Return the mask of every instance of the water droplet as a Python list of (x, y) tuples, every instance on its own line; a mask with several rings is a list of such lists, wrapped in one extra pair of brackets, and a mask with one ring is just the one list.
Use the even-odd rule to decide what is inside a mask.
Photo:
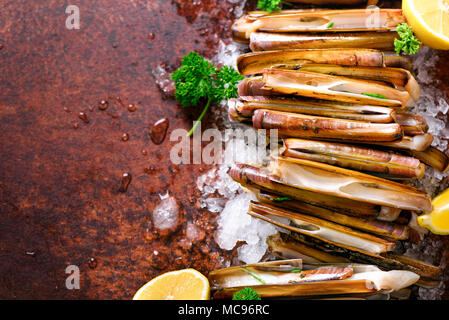
[(26, 251), (25, 253), (26, 255), (34, 257), (36, 253), (33, 251)]
[(152, 32), (150, 32), (150, 34), (149, 32), (147, 36), (149, 40), (153, 40), (155, 38), (155, 34)]
[(155, 172), (155, 167), (151, 165), (147, 168), (144, 168), (144, 172), (147, 174), (151, 174)]
[(169, 125), (169, 120), (165, 118), (159, 120), (151, 127), (150, 132), (150, 136), (152, 141), (156, 144), (160, 144), (164, 141)]
[(65, 112), (70, 113), (71, 111), (67, 108), (69, 107), (63, 107), (63, 109)]
[(101, 110), (105, 110), (107, 109), (109, 105), (108, 101), (104, 100), (101, 100), (99, 103), (98, 108)]
[(74, 123), (73, 125), (74, 129), (78, 129), (79, 128), (79, 124), (78, 123)]
[(87, 123), (89, 123), (89, 120), (87, 116), (84, 112), (80, 112), (79, 114), (79, 118), (84, 122)]
[(146, 156), (148, 154), (147, 150), (143, 150), (141, 151), (142, 155)]
[(129, 134), (127, 133), (123, 133), (121, 138), (123, 142), (124, 140), (125, 142), (129, 140)]
[(120, 184), (119, 191), (120, 192), (124, 193), (127, 192), (130, 182), (131, 184), (132, 177), (130, 173), (124, 173), (122, 176)]
[(94, 269), (96, 268), (98, 263), (96, 259), (92, 257), (92, 258), (89, 259), (89, 261), (88, 265), (90, 269)]
[(129, 104), (127, 108), (129, 110), (127, 111), (134, 112), (135, 112), (137, 108), (136, 107), (134, 104)]

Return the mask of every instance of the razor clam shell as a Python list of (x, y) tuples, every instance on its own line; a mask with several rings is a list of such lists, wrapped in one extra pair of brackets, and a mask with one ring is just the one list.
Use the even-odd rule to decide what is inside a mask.
[(394, 67), (406, 69), (410, 71), (414, 70), (413, 69), (413, 66), (410, 58), (405, 56), (399, 55), (395, 53), (384, 52), (384, 59), (383, 59), (385, 67)]
[[(353, 66), (346, 66), (326, 64), (306, 64), (301, 66), (300, 70), (304, 71), (321, 73), (325, 74), (342, 76), (360, 79), (385, 82), (397, 88), (404, 88), (415, 102), (419, 100), (420, 94), (420, 88), (418, 83), (411, 73), (407, 70), (399, 68), (383, 67)], [(398, 119), (406, 118), (406, 116), (398, 116)]]
[(317, 33), (313, 34), (309, 33), (281, 33), (253, 32), (250, 36), (250, 47), (253, 52), (262, 51), (297, 49), (320, 49), (343, 48), (359, 48), (374, 49), (384, 51), (390, 51), (394, 50), (394, 39), (397, 38), (397, 32), (390, 32), (361, 32), (323, 33)]
[(386, 253), (378, 256), (367, 255), (328, 243), (318, 240), (320, 239), (313, 238), (303, 234), (293, 233), (284, 236), (288, 239), (292, 239), (317, 250), (321, 250), (333, 255), (344, 257), (354, 262), (368, 264), (374, 264), (384, 270), (406, 270), (411, 271), (419, 275), (425, 279), (438, 279), (441, 273), (441, 269), (418, 260), (413, 260), (411, 264), (406, 264), (408, 263), (407, 259), (401, 261), (402, 255), (390, 255), (390, 253)]
[(271, 174), (265, 170), (254, 166), (238, 163), (234, 163), (229, 172), (231, 178), (245, 187), (283, 194), (304, 202), (327, 208), (336, 209), (340, 212), (343, 212), (354, 215), (369, 215), (373, 216), (377, 215), (380, 210), (378, 206), (369, 203), (356, 201), (317, 193), (299, 189), (282, 183), (276, 175)]
[(350, 66), (375, 66), (380, 67), (384, 66), (383, 59), (383, 53), (377, 50), (367, 49), (289, 49), (291, 50), (257, 52), (241, 55), (237, 60), (237, 69), (243, 75), (252, 75), (262, 73), (265, 68), (279, 67), (293, 69), (307, 63), (325, 63)]
[[(248, 213), (252, 216), (264, 220), (282, 228), (301, 234), (306, 234), (312, 237), (320, 239), (322, 241), (333, 243), (340, 246), (369, 255), (377, 255), (383, 252), (391, 251), (394, 247), (395, 243), (364, 233), (354, 230), (350, 228), (317, 218), (287, 211), (276, 207), (255, 203), (251, 203)], [(272, 217), (278, 217), (289, 220), (288, 224)]]
[(404, 131), (404, 134), (410, 136), (420, 135), (426, 133), (429, 128), (426, 121), (422, 116), (417, 114), (399, 113), (394, 114), (395, 121), (401, 125)]
[(262, 80), (262, 79), (261, 75), (260, 77), (254, 77), (246, 78), (239, 83), (238, 88), (238, 95), (241, 96), (268, 96), (275, 95), (271, 89), (264, 88), (264, 84)]
[(294, 283), (319, 282), (323, 281), (342, 280), (351, 277), (353, 274), (353, 270), (350, 265), (348, 266), (333, 266), (323, 267), (312, 270), (302, 270), (299, 272), (282, 272), (257, 270), (247, 266), (237, 267), (232, 267), (232, 270), (221, 269), (211, 272), (208, 277), (213, 289), (229, 288), (236, 287), (245, 287), (252, 286), (257, 287), (261, 285), (286, 285)]
[(427, 165), (443, 173), (447, 173), (449, 166), (449, 157), (444, 153), (434, 147), (430, 146), (430, 147), (423, 151), (418, 151), (412, 150), (408, 151), (411, 155), (418, 159)]
[[(361, 293), (371, 293), (376, 292), (375, 285), (373, 282), (365, 280), (341, 280), (337, 281), (312, 282), (308, 282), (296, 284), (280, 285), (259, 285), (252, 288), (263, 298), (292, 297), (305, 297), (327, 295), (354, 294)], [(230, 299), (238, 291), (245, 287), (234, 287), (218, 290), (213, 294), (214, 299)]]
[(360, 121), (322, 117), (275, 111), (262, 109), (258, 109), (254, 113), (252, 120), (254, 129), (277, 129), (279, 137), (307, 138), (329, 140), (341, 140), (350, 139), (355, 140), (361, 143), (373, 141), (394, 141), (402, 138), (402, 130), (401, 126), (395, 123), (386, 124), (382, 123), (371, 123)]
[(263, 193), (259, 193), (257, 196), (258, 201), (266, 203), (283, 208), (310, 215), (342, 225), (387, 238), (393, 241), (400, 240), (404, 240), (408, 238), (408, 227), (406, 226), (373, 219), (369, 219), (361, 217), (354, 217), (331, 210), (304, 203), (297, 200), (291, 200), (275, 201), (276, 196)]
[[(393, 149), (402, 149), (412, 151), (424, 151), (428, 149), (431, 145), (434, 139), (433, 135), (429, 133), (424, 133), (424, 134), (412, 136), (403, 135), (402, 139), (396, 141), (388, 142), (382, 142), (372, 141), (368, 143), (386, 147)], [(356, 143), (358, 141), (351, 141)], [(366, 143), (364, 142), (358, 142), (361, 143)]]
[(405, 18), (402, 14), (402, 10), (398, 9), (380, 9), (376, 10), (376, 21), (372, 20), (374, 11), (366, 9), (326, 10), (283, 10), (272, 14), (253, 16), (245, 16), (237, 20), (232, 27), (234, 37), (238, 39), (248, 39), (252, 32), (258, 31), (277, 32), (325, 32), (358, 31), (394, 31), (398, 24), (405, 22)]
[(255, 110), (262, 109), (311, 115), (352, 120), (380, 123), (389, 123), (394, 122), (395, 115), (395, 111), (391, 108), (375, 106), (356, 105), (340, 102), (324, 100), (318, 100), (300, 97), (260, 96), (240, 96), (239, 99), (230, 99), (228, 104), (232, 105), (234, 110), (242, 118), (248, 118), (253, 116)]
[(284, 142), (285, 149), (280, 153), (284, 156), (320, 162), (364, 172), (370, 172), (382, 174), (390, 178), (421, 178), (424, 174), (424, 166), (418, 159), (389, 152), (352, 145), (328, 142), (297, 139), (285, 139)]
[(351, 170), (341, 168), (321, 163), (293, 158), (277, 157), (275, 162), (273, 162), (272, 172), (277, 174), (280, 178), (280, 180), (288, 184), (311, 191), (320, 192), (330, 195), (401, 209), (427, 212), (431, 212), (432, 206), (429, 196), (425, 193), (415, 188), (398, 183)]
[[(411, 106), (415, 103), (408, 92), (392, 88), (388, 86), (365, 80), (360, 80), (347, 77), (326, 75), (320, 73), (297, 70), (293, 70), (273, 69), (267, 68), (263, 70), (263, 76), (264, 88), (269, 88), (279, 94), (289, 94), (320, 99), (381, 106), (400, 108)], [(370, 95), (379, 95), (384, 98), (373, 96)]]
[(281, 238), (284, 233), (277, 233), (277, 234), (269, 236), (266, 241), (272, 254), (281, 259), (289, 259), (298, 258), (302, 259), (304, 263), (314, 263), (327, 262), (334, 263), (349, 262), (349, 260), (343, 257), (334, 256), (323, 251), (314, 249), (310, 247), (304, 245), (296, 241)]

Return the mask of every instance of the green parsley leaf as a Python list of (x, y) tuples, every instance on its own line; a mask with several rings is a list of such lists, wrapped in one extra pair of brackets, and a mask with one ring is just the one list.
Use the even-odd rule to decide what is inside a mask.
[(259, 294), (252, 288), (250, 287), (246, 287), (234, 293), (232, 300), (261, 300), (261, 298)]
[(281, 7), (279, 5), (281, 2), (281, 0), (258, 0), (258, 9), (263, 10), (269, 12), (277, 11), (281, 10)]
[(175, 94), (176, 100), (180, 102), (184, 107), (197, 107), (201, 100), (207, 100), (206, 104), (197, 122), (188, 135), (191, 135), (199, 122), (203, 117), (211, 103), (218, 103), (224, 99), (229, 99), (237, 96), (237, 83), (244, 78), (237, 71), (230, 67), (226, 66), (219, 68), (216, 67), (195, 52), (190, 52), (187, 56), (183, 57), (181, 66), (176, 71), (172, 73), (171, 77), (175, 84)]
[(263, 284), (266, 284), (266, 282), (262, 279), (256, 275), (256, 274), (244, 267), (241, 267), (241, 269), (249, 274), (254, 278)]
[(302, 271), (302, 269), (295, 269), (291, 270), (291, 273), (301, 273)]
[(330, 22), (328, 26), (326, 27), (329, 29), (333, 27), (334, 23), (335, 22)]
[(280, 201), (278, 202), (283, 201), (291, 200), (293, 199), (287, 196), (284, 197), (272, 198), (269, 199), (272, 201)]
[(362, 93), (362, 95), (373, 97), (381, 99), (386, 99), (388, 98), (380, 94), (363, 93)]
[(414, 35), (412, 30), (407, 23), (403, 23), (397, 26), (397, 33), (401, 39), (395, 39), (394, 42), (395, 50), (398, 55), (401, 51), (405, 53), (410, 55), (412, 54), (416, 54), (419, 50), (421, 43)]

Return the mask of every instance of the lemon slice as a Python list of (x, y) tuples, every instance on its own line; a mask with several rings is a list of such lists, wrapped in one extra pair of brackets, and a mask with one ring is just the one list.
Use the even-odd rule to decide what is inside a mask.
[(207, 278), (199, 272), (193, 269), (185, 269), (181, 270), (175, 271), (165, 273), (153, 279), (140, 288), (133, 297), (133, 300), (209, 300), (210, 296), (210, 291), (209, 282)]
[(402, 0), (402, 9), (408, 23), (415, 34), (423, 44), (435, 49), (448, 50), (449, 48), (449, 0)]
[(447, 189), (432, 200), (433, 210), (431, 213), (422, 215), (417, 218), (418, 225), (429, 230), (433, 233), (441, 235), (449, 235), (449, 189)]

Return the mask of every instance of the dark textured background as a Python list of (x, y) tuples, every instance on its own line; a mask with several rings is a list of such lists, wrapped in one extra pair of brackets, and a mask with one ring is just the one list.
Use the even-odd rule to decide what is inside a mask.
[[(172, 143), (167, 139), (159, 146), (151, 142), (148, 131), (152, 124), (163, 117), (170, 121), (167, 138), (175, 128), (189, 128), (201, 110), (182, 109), (171, 98), (165, 99), (155, 82), (152, 70), (161, 64), (171, 72), (179, 65), (181, 57), (193, 49), (211, 59), (215, 52), (219, 38), (229, 39), (229, 28), (234, 18), (233, 5), (224, 0), (185, 1), (181, 0), (135, 1), (107, 0), (49, 1), (0, 0), (0, 147), (0, 299), (122, 299), (130, 298), (138, 288), (152, 277), (165, 271), (193, 266), (203, 272), (220, 266), (219, 254), (230, 259), (233, 253), (220, 251), (213, 239), (215, 229), (214, 214), (199, 209), (198, 192), (195, 187), (195, 179), (209, 168), (203, 165), (176, 166), (171, 164), (167, 155)], [(178, 199), (181, 209), (181, 223), (177, 232), (165, 237), (146, 232), (151, 212), (166, 190)], [(70, 4), (78, 4), (81, 14), (81, 30), (66, 30), (65, 25), (65, 7)], [(81, 273), (81, 290), (65, 289), (65, 268), (70, 264), (79, 265)], [(193, 220), (201, 229), (198, 241), (191, 243), (184, 241), (186, 225)], [(127, 193), (119, 193), (120, 177), (125, 172), (130, 172), (133, 178)], [(443, 58), (439, 64), (439, 78), (445, 91), (449, 75), (444, 67), (449, 59)], [(134, 103), (138, 111), (130, 112), (116, 101), (119, 96), (125, 105)], [(109, 100), (109, 108), (102, 112), (96, 107), (101, 100)], [(86, 113), (90, 122), (86, 124), (78, 118), (79, 111)], [(126, 132), (130, 135), (129, 141), (123, 142), (120, 137)], [(249, 1), (250, 7), (257, 1)], [(97, 263), (89, 263), (93, 257)]]

